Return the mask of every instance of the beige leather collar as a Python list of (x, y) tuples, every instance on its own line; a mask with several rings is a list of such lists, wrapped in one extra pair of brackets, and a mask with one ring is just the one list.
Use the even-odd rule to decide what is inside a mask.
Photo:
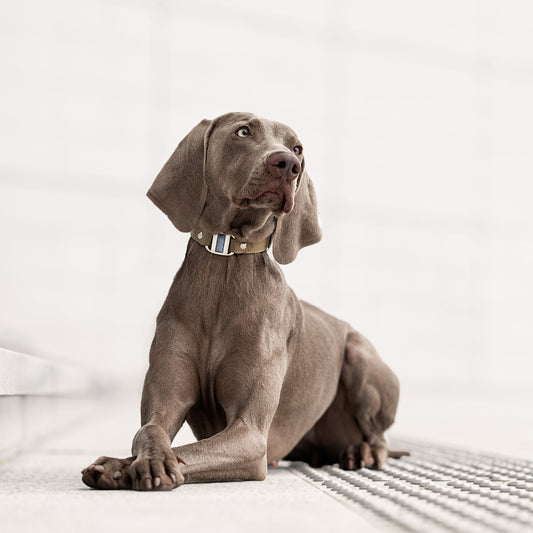
[(220, 255), (227, 256), (235, 254), (250, 254), (263, 252), (269, 248), (272, 239), (272, 235), (260, 241), (252, 243), (238, 240), (231, 235), (221, 234), (212, 234), (198, 229), (191, 232), (191, 238), (206, 248), (210, 252), (216, 255)]

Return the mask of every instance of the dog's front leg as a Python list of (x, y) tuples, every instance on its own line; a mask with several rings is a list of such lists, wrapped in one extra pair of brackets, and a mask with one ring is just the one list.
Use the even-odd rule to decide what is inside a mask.
[(145, 380), (141, 405), (141, 427), (134, 437), (132, 444), (132, 454), (135, 458), (128, 470), (132, 483), (132, 488), (136, 490), (148, 490), (157, 489), (168, 490), (183, 484), (184, 478), (179, 467), (180, 458), (172, 452), (171, 443), (183, 423), (188, 412), (198, 398), (197, 372), (191, 352), (192, 339), (187, 338), (187, 332), (171, 323), (159, 323), (150, 354), (150, 365)]
[(184, 478), (179, 467), (180, 458), (174, 453), (171, 447), (171, 442), (175, 432), (164, 429), (166, 424), (161, 422), (161, 415), (168, 416), (167, 412), (154, 413), (148, 422), (141, 427), (134, 437), (132, 445), (132, 453), (135, 458), (128, 467), (127, 472), (131, 480), (131, 488), (135, 490), (153, 490), (151, 489), (169, 490), (183, 484)]
[(82, 480), (89, 487), (102, 489), (169, 490), (183, 484), (184, 478), (179, 466), (179, 459), (173, 452), (170, 445), (175, 435), (182, 425), (189, 410), (198, 397), (196, 369), (192, 361), (191, 351), (194, 344), (186, 328), (181, 328), (174, 321), (161, 321), (158, 325), (150, 353), (150, 365), (145, 381), (141, 406), (141, 422), (142, 426), (133, 439), (132, 448), (132, 457), (122, 459), (104, 456), (99, 458), (82, 472)]
[(225, 412), (227, 425), (223, 431), (210, 437), (191, 444), (173, 448), (175, 455), (185, 462), (180, 467), (186, 483), (193, 482), (249, 480), (261, 480), (265, 478), (267, 470), (267, 445), (270, 426), (278, 405), (286, 367), (286, 361), (282, 354), (275, 355), (258, 353), (243, 353), (236, 350), (234, 359), (229, 358), (219, 369), (216, 380), (219, 385), (216, 390), (217, 398)]
[(170, 440), (157, 424), (147, 424), (140, 429), (134, 440), (134, 453), (138, 453), (137, 457), (122, 467), (127, 469), (127, 474), (131, 480), (131, 488), (137, 490), (168, 490), (179, 486), (185, 482), (264, 480), (267, 470), (267, 447), (268, 429), (259, 427), (245, 415), (238, 417), (221, 432), (209, 438), (190, 444), (170, 449)]
[(173, 448), (174, 455), (182, 460), (186, 464), (180, 464), (180, 469), (186, 483), (214, 481), (230, 481), (263, 480), (267, 472), (267, 443), (268, 433), (252, 423), (246, 421), (245, 417), (239, 417), (230, 425), (219, 433), (209, 438), (190, 444)]

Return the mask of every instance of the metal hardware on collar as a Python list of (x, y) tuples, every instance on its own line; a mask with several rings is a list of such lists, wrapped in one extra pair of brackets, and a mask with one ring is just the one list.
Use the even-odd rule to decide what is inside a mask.
[(235, 238), (233, 236), (224, 234), (213, 234), (210, 245), (206, 245), (205, 248), (210, 252), (217, 255), (228, 256), (233, 255), (235, 252), (229, 252), (229, 248), (231, 239)]
[(191, 232), (191, 238), (199, 244), (206, 248), (212, 254), (225, 256), (245, 254), (252, 254), (264, 252), (270, 247), (272, 240), (272, 234), (264, 239), (256, 242), (241, 241), (231, 235), (225, 234), (212, 234), (197, 228)]

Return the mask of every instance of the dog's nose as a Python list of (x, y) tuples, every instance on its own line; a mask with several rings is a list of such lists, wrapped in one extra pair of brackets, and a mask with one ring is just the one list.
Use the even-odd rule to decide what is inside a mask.
[(274, 176), (290, 180), (294, 180), (299, 174), (301, 170), (301, 165), (298, 159), (295, 155), (284, 151), (278, 151), (271, 154), (268, 158), (268, 165), (270, 170)]

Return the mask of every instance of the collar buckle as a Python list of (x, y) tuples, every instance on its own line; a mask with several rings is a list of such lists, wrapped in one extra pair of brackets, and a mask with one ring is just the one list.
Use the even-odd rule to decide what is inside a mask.
[(211, 253), (217, 255), (225, 256), (229, 256), (234, 255), (234, 252), (229, 252), (229, 250), (231, 239), (234, 239), (234, 237), (230, 235), (222, 234), (213, 234), (210, 245), (206, 245), (205, 248)]

